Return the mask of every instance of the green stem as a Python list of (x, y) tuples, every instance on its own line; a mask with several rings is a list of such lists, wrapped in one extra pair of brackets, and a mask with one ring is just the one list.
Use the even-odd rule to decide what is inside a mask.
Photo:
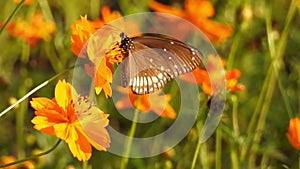
[(202, 143), (198, 140), (195, 152), (194, 153), (194, 154), (191, 167), (190, 169), (194, 169), (196, 164), (197, 159), (200, 151), (201, 144)]
[(4, 110), (0, 113), (0, 118), (13, 108), (20, 103), (26, 99), (34, 93), (40, 89), (45, 86), (50, 82), (67, 72), (75, 67), (76, 66), (73, 66), (56, 75), (52, 77), (48, 80), (44, 82), (30, 91), (16, 102)]
[(250, 121), (249, 126), (247, 130), (249, 141), (245, 141), (242, 147), (241, 151), (241, 155), (240, 160), (243, 161), (245, 160), (247, 151), (248, 151), (250, 138), (252, 138), (252, 136), (254, 132), (254, 128), (256, 125), (257, 120), (257, 116), (259, 115), (261, 108), (264, 102), (265, 95), (268, 88), (268, 86), (270, 82), (270, 78), (269, 74), (270, 74), (272, 70), (273, 69), (269, 68), (261, 90), (260, 93), (258, 100), (258, 101), (255, 108)]
[(125, 148), (125, 152), (122, 159), (121, 164), (121, 165), (120, 169), (124, 169), (127, 168), (128, 163), (129, 159), (129, 157), (132, 145), (133, 138), (137, 127), (137, 123), (138, 117), (139, 112), (137, 108), (141, 101), (141, 97), (142, 96), (138, 95), (137, 104), (134, 114), (133, 120), (130, 131), (129, 130), (128, 140), (127, 138), (127, 143), (124, 148)]
[[(270, 55), (272, 62), (273, 70), (276, 76), (279, 89), (281, 93), (284, 103), (286, 109), (289, 115), (289, 117), (293, 117), (293, 112), (291, 107), (289, 103), (289, 100), (287, 96), (284, 91), (284, 88), (281, 82), (281, 79), (279, 73), (281, 63), (282, 59), (276, 59), (276, 49), (274, 40), (272, 34), (272, 30), (271, 15), (271, 11), (269, 8), (266, 13), (266, 28), (267, 32), (268, 46)], [(285, 33), (286, 35), (283, 36), (287, 36), (287, 34)], [(283, 39), (286, 41), (286, 38)], [(281, 43), (280, 43), (281, 45), (283, 44)], [(287, 31), (283, 31), (285, 32)]]
[(239, 138), (239, 133), (238, 116), (238, 100), (236, 96), (234, 95), (233, 94), (231, 98), (233, 106), (232, 115), (232, 122), (234, 134), (234, 140), (231, 141), (230, 148), (230, 154), (232, 166), (231, 168), (234, 169), (238, 169), (239, 167), (239, 162), (237, 152), (236, 144), (235, 140), (238, 140)]
[(84, 161), (82, 165), (82, 169), (88, 169), (88, 161)]
[[(271, 88), (274, 87), (274, 83), (278, 82), (279, 88), (283, 95), (284, 95), (282, 87), (280, 80), (276, 80), (276, 72), (280, 72), (279, 71), (278, 61), (282, 61), (281, 60), (285, 51), (286, 46), (289, 33), (291, 28), (291, 24), (296, 12), (296, 6), (297, 0), (293, 0), (290, 5), (284, 28), (278, 43), (275, 51), (275, 45), (274, 45), (270, 35), (271, 31), (270, 23), (265, 24), (268, 26), (267, 29), (268, 41), (270, 53), (272, 60), (271, 66), (269, 67), (266, 79), (265, 79), (262, 91), (260, 94), (259, 99), (255, 111), (252, 116), (249, 127), (248, 134), (254, 132), (253, 130), (256, 120), (256, 115), (260, 112), (264, 112), (260, 114), (259, 121), (256, 126), (257, 126), (254, 136), (253, 140), (253, 144), (251, 147), (251, 157), (248, 162), (254, 165), (255, 157), (255, 151), (258, 147), (258, 143), (260, 140), (262, 129), (264, 123), (262, 118), (266, 115), (264, 111), (268, 111), (270, 105), (266, 104), (271, 94), (275, 90)], [(285, 96), (284, 100), (286, 108), (289, 114), (292, 114), (291, 109), (288, 103), (288, 99)], [(248, 145), (246, 143), (242, 149), (242, 153), (241, 158), (244, 159), (247, 149)], [(266, 5), (267, 13), (266, 18), (266, 22), (270, 19), (271, 15), (270, 14), (271, 10)], [(262, 106), (261, 111), (258, 108)], [(269, 85), (270, 83), (271, 87)], [(268, 5), (271, 6), (273, 5)], [(266, 95), (265, 93), (266, 90)]]
[(221, 128), (218, 128), (222, 126), (219, 126), (216, 131), (216, 143), (215, 147), (216, 145), (215, 164), (215, 168), (217, 169), (221, 169), (222, 167), (222, 143), (221, 145), (222, 139), (222, 133)]
[(267, 76), (271, 76), (270, 79), (269, 84), (270, 84), (266, 93), (266, 95), (264, 101), (258, 121), (257, 125), (253, 139), (253, 143), (250, 149), (249, 164), (249, 168), (255, 168), (256, 153), (257, 153), (259, 146), (259, 145), (263, 131), (265, 124), (266, 117), (269, 111), (269, 109), (274, 91), (275, 90), (276, 78), (275, 74), (272, 72)]
[(7, 20), (2, 27), (0, 31), (0, 35), (1, 35), (3, 31), (7, 26), (10, 21), (17, 12), (22, 6), (24, 4), (25, 0), (22, 0), (16, 7)]
[[(293, 0), (290, 5), (286, 21), (286, 23), (281, 36), (278, 43), (277, 50), (275, 50), (275, 47), (274, 42), (271, 36), (271, 9), (266, 7), (267, 11), (266, 18), (266, 23), (268, 39), (270, 54), (272, 61), (271, 67), (270, 68), (274, 70), (272, 72), (271, 70), (270, 79), (270, 85), (267, 91), (261, 111), (261, 115), (260, 115), (255, 134), (253, 139), (253, 143), (250, 150), (249, 165), (250, 169), (251, 168), (255, 167), (256, 153), (259, 147), (259, 144), (264, 126), (267, 113), (268, 113), (272, 97), (274, 92), (276, 79), (278, 83), (279, 80), (279, 85), (281, 85), (280, 81), (281, 80), (277, 79), (279, 70), (280, 70), (279, 62), (282, 58), (285, 51), (286, 46), (289, 32), (290, 32), (291, 27), (291, 23), (295, 15), (296, 11), (296, 0)], [(288, 101), (286, 97), (284, 99), (286, 103), (286, 107), (288, 111), (291, 111), (288, 105)], [(282, 86), (279, 86), (279, 88), (282, 87)]]
[(24, 159), (15, 161), (11, 163), (10, 163), (0, 166), (0, 168), (2, 168), (17, 164), (21, 163), (26, 161), (35, 159), (39, 157), (47, 154), (51, 152), (58, 146), (61, 141), (60, 138), (55, 145), (50, 149), (44, 152), (28, 157)]
[(240, 31), (241, 30), (238, 30), (234, 37), (233, 42), (231, 46), (230, 52), (227, 60), (227, 65), (226, 63), (227, 70), (231, 70), (233, 66), (236, 54), (239, 47), (241, 34)]
[[(20, 105), (20, 108), (17, 114), (15, 114), (16, 116), (16, 131), (17, 149), (17, 158), (19, 159), (23, 159), (25, 156), (25, 146), (24, 144), (25, 140), (24, 125), (27, 109), (28, 111), (28, 99), (26, 99), (24, 103), (23, 101)], [(28, 88), (28, 86), (24, 85), (23, 84), (19, 91), (20, 95), (22, 95), (27, 92)]]
[(38, 2), (41, 8), (43, 15), (44, 16), (46, 21), (54, 21), (54, 18), (51, 11), (49, 4), (47, 0), (38, 0)]

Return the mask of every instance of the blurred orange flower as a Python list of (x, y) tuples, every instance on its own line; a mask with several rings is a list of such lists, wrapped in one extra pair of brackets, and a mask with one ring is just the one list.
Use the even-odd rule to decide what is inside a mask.
[[(136, 108), (141, 112), (149, 112), (151, 111), (162, 117), (166, 117), (172, 119), (176, 118), (176, 113), (169, 103), (170, 99), (171, 101), (171, 97), (169, 94), (161, 95), (160, 96), (160, 92), (156, 92), (151, 94), (139, 95), (134, 94), (131, 89), (129, 89), (118, 86), (117, 89), (119, 92), (125, 95), (124, 97), (117, 101), (116, 106), (119, 109), (126, 109), (135, 107)], [(140, 98), (140, 102), (138, 105), (138, 97), (142, 97)]]
[[(19, 165), (17, 164), (2, 168), (3, 169), (15, 169), (19, 168), (24, 169), (33, 169), (35, 168), (34, 163), (32, 160), (27, 160), (29, 161), (26, 161)], [(13, 156), (2, 156), (0, 159), (0, 165), (3, 165), (11, 163), (16, 161), (16, 158)]]
[(298, 118), (294, 118), (290, 119), (289, 123), (289, 127), (287, 132), (286, 135), (290, 143), (295, 149), (299, 150), (300, 148), (300, 119)]
[(229, 37), (233, 32), (233, 27), (229, 25), (224, 25), (214, 22), (208, 18), (213, 17), (215, 12), (213, 7), (211, 3), (207, 0), (186, 0), (185, 3), (185, 8), (184, 10), (171, 7), (152, 0), (149, 5), (151, 9), (158, 12), (162, 12), (172, 14), (185, 19), (189, 21), (195, 25), (212, 41), (221, 41)]
[(94, 85), (96, 93), (99, 94), (103, 90), (106, 97), (111, 97), (112, 93), (110, 85), (112, 81), (112, 73), (113, 71), (112, 66), (112, 62), (106, 61), (105, 57), (98, 63), (94, 63), (98, 60), (94, 57), (100, 57), (98, 56), (82, 54), (80, 56), (80, 52), (85, 44), (94, 33), (106, 23), (107, 23), (121, 17), (121, 14), (117, 12), (111, 12), (108, 6), (104, 6), (101, 10), (102, 19), (91, 21), (87, 20), (87, 16), (81, 17), (81, 20), (75, 22), (71, 27), (72, 31), (71, 40), (71, 49), (74, 54), (79, 57), (83, 58), (90, 57), (86, 59), (89, 59), (93, 64), (86, 64), (85, 69), (88, 75), (92, 78), (94, 78)]
[(6, 28), (11, 36), (15, 37), (19, 37), (22, 38), (27, 41), (28, 44), (32, 47), (33, 47), (37, 46), (40, 39), (42, 39), (46, 41), (50, 41), (55, 31), (55, 23), (51, 21), (45, 21), (43, 15), (40, 13), (35, 13), (31, 21), (32, 22), (24, 21), (26, 20), (17, 19), (17, 21), (13, 22), (10, 23)]
[[(205, 69), (202, 69), (198, 67), (190, 73), (187, 74), (179, 77), (182, 80), (186, 82), (191, 83), (202, 85), (202, 88), (203, 92), (209, 95), (212, 95), (216, 92), (212, 90), (210, 79), (211, 81), (211, 79), (208, 73)], [(238, 91), (242, 91), (246, 89), (244, 85), (238, 83), (237, 80), (240, 77), (241, 73), (239, 70), (235, 69), (232, 70), (228, 71), (227, 71), (225, 75), (226, 81), (226, 87), (229, 91), (234, 92)], [(195, 81), (193, 80), (195, 77)]]
[[(227, 90), (233, 92), (245, 90), (245, 86), (241, 84), (238, 83), (237, 80), (241, 75), (240, 71), (236, 69), (230, 70), (224, 73), (224, 67), (226, 63), (221, 57), (213, 55), (209, 55), (207, 58), (206, 63), (206, 69), (203, 69), (198, 67), (191, 72), (178, 77), (182, 80), (189, 83), (195, 84), (202, 85), (202, 88), (203, 92), (209, 95), (213, 95), (218, 91), (214, 91), (221, 87), (222, 87), (223, 83), (222, 82), (226, 81), (225, 85), (226, 85)], [(219, 62), (222, 64), (217, 64)], [(210, 82), (212, 81), (213, 83)]]
[(42, 132), (50, 135), (54, 135), (68, 143), (69, 148), (75, 158), (81, 161), (87, 161), (91, 156), (91, 152), (92, 150), (91, 145), (97, 149), (106, 151), (110, 144), (110, 136), (105, 128), (108, 124), (109, 120), (107, 118), (109, 114), (104, 114), (101, 110), (89, 102), (88, 98), (78, 95), (71, 85), (63, 80), (58, 82), (55, 88), (55, 97), (51, 100), (47, 98), (32, 98), (31, 105), (35, 110), (35, 117), (30, 121), (34, 124), (34, 128)]
[[(13, 156), (2, 156), (0, 159), (0, 164), (2, 165), (14, 162), (15, 160), (16, 162), (16, 158)], [(13, 166), (9, 166), (2, 169), (17, 169), (17, 166), (15, 165), (11, 165)]]
[[(33, 1), (34, 0), (25, 0), (24, 4), (26, 5), (30, 5)], [(23, 0), (14, 0), (14, 2), (19, 3)]]

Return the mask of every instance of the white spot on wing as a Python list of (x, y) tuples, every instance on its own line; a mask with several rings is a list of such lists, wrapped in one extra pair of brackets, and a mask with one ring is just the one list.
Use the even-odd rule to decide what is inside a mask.
[(136, 78), (133, 78), (133, 85), (132, 85), (135, 89), (136, 83)]
[(158, 81), (157, 77), (153, 76), (152, 79), (153, 82), (155, 83), (159, 82)]
[(161, 73), (160, 73), (156, 76), (160, 79), (164, 78), (163, 77), (163, 74)]
[(147, 78), (148, 84), (148, 86), (151, 86), (152, 85), (152, 81), (151, 77), (148, 76)]

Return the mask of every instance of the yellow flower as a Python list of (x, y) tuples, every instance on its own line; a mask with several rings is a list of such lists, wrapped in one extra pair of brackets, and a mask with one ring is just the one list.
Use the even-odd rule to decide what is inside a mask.
[(51, 100), (47, 98), (32, 98), (31, 105), (35, 110), (35, 117), (31, 120), (34, 125), (34, 128), (44, 133), (55, 136), (65, 141), (68, 145), (74, 157), (81, 161), (87, 161), (91, 156), (91, 145), (95, 147), (98, 150), (105, 150), (109, 147), (110, 139), (108, 132), (105, 128), (108, 124), (109, 120), (107, 118), (109, 114), (104, 114), (101, 110), (89, 102), (88, 98), (78, 95), (71, 85), (63, 80), (58, 82), (55, 88), (55, 97)]
[(287, 132), (286, 135), (290, 143), (295, 149), (300, 150), (300, 119), (298, 118), (293, 118), (291, 119), (290, 119), (289, 123), (289, 127)]
[[(169, 13), (185, 19), (189, 21), (195, 25), (212, 41), (221, 41), (227, 38), (231, 35), (233, 31), (233, 27), (228, 25), (223, 25), (215, 22), (209, 19), (209, 18), (214, 16), (214, 9), (211, 3), (207, 0), (186, 0), (185, 3), (185, 9), (183, 10), (174, 8), (160, 3), (155, 1), (151, 1), (149, 5), (152, 10), (159, 12)], [(187, 27), (184, 27), (185, 31), (182, 32), (186, 32)]]
[(125, 95), (129, 95), (129, 98), (128, 96), (124, 96), (124, 97), (117, 101), (116, 106), (119, 109), (124, 109), (133, 108), (133, 106), (139, 110), (141, 112), (151, 112), (151, 111), (162, 117), (166, 117), (172, 119), (176, 118), (176, 113), (169, 103), (170, 99), (171, 101), (171, 97), (169, 94), (161, 95), (160, 96), (160, 92), (156, 92), (151, 94), (148, 94), (140, 95), (140, 103), (138, 103), (138, 95), (134, 94), (131, 89), (123, 88), (119, 86), (118, 85), (117, 89), (119, 92)]

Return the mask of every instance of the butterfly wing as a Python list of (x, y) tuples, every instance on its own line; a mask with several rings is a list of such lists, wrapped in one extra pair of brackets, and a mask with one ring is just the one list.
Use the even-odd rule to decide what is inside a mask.
[(129, 52), (129, 57), (123, 61), (124, 63), (122, 66), (122, 82), (123, 86), (131, 86), (134, 93), (140, 94), (144, 94), (151, 93), (160, 89), (169, 81), (175, 78), (180, 75), (191, 71), (200, 65), (202, 56), (198, 50), (180, 41), (164, 36), (157, 34), (147, 34), (145, 35), (139, 36), (131, 38), (131, 42), (133, 43), (133, 48)]

